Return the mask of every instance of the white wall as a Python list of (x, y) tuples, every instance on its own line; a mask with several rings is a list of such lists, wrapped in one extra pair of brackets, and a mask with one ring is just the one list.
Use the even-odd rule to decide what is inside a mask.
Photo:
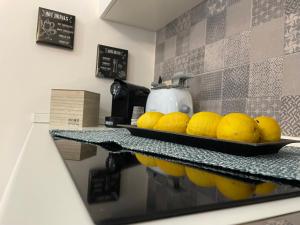
[(99, 0), (100, 4), (99, 10), (100, 14), (98, 15), (102, 15), (102, 14), (107, 6), (108, 6), (109, 3), (113, 1), (114, 0)]
[[(87, 1), (79, 0), (0, 0), (0, 25), (1, 29), (0, 40), (0, 128), (0, 198), (21, 148), (22, 144), (31, 124), (31, 114), (35, 112), (42, 113), (49, 113), (50, 88), (84, 89), (101, 93), (101, 115), (106, 115), (110, 114), (111, 98), (109, 91), (111, 80), (102, 80), (95, 77), (96, 48), (98, 43), (129, 49), (128, 81), (140, 85), (150, 86), (154, 73), (154, 59), (155, 37), (154, 33), (103, 21), (99, 19), (101, 8), (100, 0), (91, 0)], [(38, 7), (39, 6), (76, 15), (75, 47), (73, 51), (35, 44), (35, 37)]]

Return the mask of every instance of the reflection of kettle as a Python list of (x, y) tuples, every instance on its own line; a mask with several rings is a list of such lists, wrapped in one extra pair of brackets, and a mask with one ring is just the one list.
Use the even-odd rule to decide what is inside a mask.
[(163, 113), (177, 112), (181, 112), (186, 113), (191, 116), (193, 115), (193, 107), (192, 98), (190, 93), (187, 88), (186, 81), (193, 76), (185, 75), (181, 73), (173, 76), (170, 85), (162, 84), (161, 82), (157, 83), (152, 83), (152, 88), (147, 100), (146, 111), (155, 111)]

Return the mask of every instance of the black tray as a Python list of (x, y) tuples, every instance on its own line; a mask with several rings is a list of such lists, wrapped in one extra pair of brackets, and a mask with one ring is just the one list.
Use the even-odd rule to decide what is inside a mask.
[(253, 156), (271, 154), (278, 153), (281, 148), (288, 144), (292, 143), (296, 143), (300, 141), (298, 141), (287, 139), (282, 139), (278, 142), (266, 143), (250, 143), (230, 141), (212, 138), (202, 137), (183, 134), (174, 133), (154, 130), (138, 128), (136, 126), (122, 125), (118, 125), (118, 127), (127, 128), (132, 135), (147, 138), (163, 141), (200, 148), (234, 155), (245, 156)]

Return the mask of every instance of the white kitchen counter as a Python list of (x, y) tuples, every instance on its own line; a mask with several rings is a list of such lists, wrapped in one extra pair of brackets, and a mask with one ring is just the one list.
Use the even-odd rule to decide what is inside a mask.
[[(4, 194), (0, 207), (0, 225), (61, 225), (89, 225), (93, 223), (87, 211), (60, 155), (48, 131), (48, 124), (33, 124), (25, 142), (23, 148)], [(271, 202), (203, 213), (144, 223), (142, 224), (170, 224), (174, 225), (181, 224), (200, 224), (210, 225), (221, 224), (235, 224), (284, 214), (293, 212), (300, 211), (300, 197), (290, 199)]]

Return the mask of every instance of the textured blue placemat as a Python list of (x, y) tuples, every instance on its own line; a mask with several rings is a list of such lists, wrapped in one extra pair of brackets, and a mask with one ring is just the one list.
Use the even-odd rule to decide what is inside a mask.
[(278, 154), (256, 156), (254, 157), (247, 157), (231, 155), (212, 151), (204, 149), (191, 147), (182, 145), (145, 138), (133, 136), (127, 129), (110, 129), (106, 130), (69, 131), (55, 130), (50, 131), (51, 135), (55, 137), (65, 138), (96, 144), (118, 143), (124, 149), (141, 152), (145, 152), (187, 161), (193, 164), (202, 164), (230, 169), (257, 175), (260, 175), (283, 179), (300, 181), (300, 148), (288, 146), (282, 148)]

